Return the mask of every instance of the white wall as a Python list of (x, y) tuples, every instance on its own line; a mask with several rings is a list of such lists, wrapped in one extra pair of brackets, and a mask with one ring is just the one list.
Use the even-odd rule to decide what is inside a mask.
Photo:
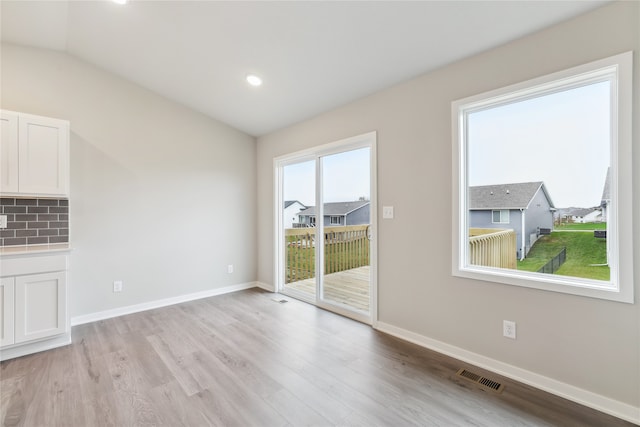
[[(4, 44), (1, 49), (1, 108), (71, 120), (71, 194), (70, 209), (72, 252), (70, 258), (70, 304), (72, 317), (253, 281), (256, 276), (256, 206), (255, 139), (229, 127), (65, 54)], [(112, 280), (124, 280), (124, 292), (112, 293)], [(227, 264), (236, 266), (233, 274), (227, 274)]]
[[(395, 205), (395, 220), (379, 220), (379, 321), (428, 341), (434, 340), (504, 364), (533, 378), (560, 381), (559, 388), (596, 403), (640, 421), (640, 306), (458, 278), (451, 276), (452, 215), (451, 208), (451, 102), (455, 100), (630, 50), (635, 50), (634, 77), (634, 147), (640, 147), (640, 98), (640, 2), (624, 2), (613, 4), (541, 32), (419, 77), (299, 124), (258, 139), (258, 231), (259, 251), (258, 280), (273, 286), (273, 157), (374, 130), (378, 132), (378, 206)], [(633, 228), (636, 302), (640, 296), (640, 220)], [(502, 338), (502, 319), (515, 320), (518, 326), (518, 340)], [(634, 179), (634, 211), (640, 212), (640, 173)], [(640, 150), (634, 150), (633, 159), (634, 170), (640, 166)]]

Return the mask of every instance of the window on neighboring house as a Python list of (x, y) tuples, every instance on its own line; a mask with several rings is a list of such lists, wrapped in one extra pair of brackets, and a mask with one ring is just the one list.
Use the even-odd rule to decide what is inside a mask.
[(508, 224), (509, 222), (509, 210), (493, 210), (492, 213), (492, 222), (495, 223), (504, 224)]
[(309, 223), (310, 225), (314, 225), (316, 224), (316, 220), (315, 216), (310, 216), (309, 219)]
[[(632, 228), (631, 154), (632, 53), (628, 52), (515, 85), (456, 101), (452, 104), (454, 169), (453, 174), (454, 239), (452, 271), (456, 276), (625, 302), (633, 303), (633, 286), (632, 233), (626, 231)], [(591, 233), (572, 233), (561, 230), (572, 225), (560, 220), (569, 208), (589, 208), (607, 206), (606, 224), (594, 224)], [(482, 201), (477, 198), (476, 188), (502, 188), (508, 185), (512, 192), (491, 192)], [(488, 210), (491, 203), (511, 208), (491, 210), (491, 220), (477, 212), (484, 201)], [(541, 190), (528, 195), (515, 189), (532, 188)], [(561, 237), (568, 242), (556, 248), (551, 243)], [(551, 230), (543, 236), (538, 235), (540, 229)], [(572, 238), (582, 236), (581, 243)]]
[(330, 219), (330, 225), (339, 225), (340, 223), (340, 216), (331, 216)]

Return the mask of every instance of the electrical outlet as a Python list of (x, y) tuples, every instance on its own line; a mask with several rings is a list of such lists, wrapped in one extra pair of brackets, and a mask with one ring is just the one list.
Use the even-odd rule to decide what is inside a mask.
[(123, 281), (118, 280), (113, 282), (113, 292), (122, 292), (123, 286)]
[(512, 339), (516, 339), (516, 323), (513, 321), (503, 320), (503, 336)]
[(232, 274), (234, 272), (234, 268), (233, 264), (229, 264), (228, 267), (228, 274)]
[(0, 229), (6, 229), (7, 227), (7, 215), (0, 215)]

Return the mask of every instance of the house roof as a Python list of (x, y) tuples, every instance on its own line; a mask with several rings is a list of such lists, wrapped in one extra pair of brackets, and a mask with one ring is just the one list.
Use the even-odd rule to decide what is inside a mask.
[(592, 208), (578, 208), (569, 212), (568, 214), (575, 217), (584, 217), (595, 211), (599, 211), (598, 209)]
[(469, 210), (475, 210), (498, 209), (523, 209), (527, 208), (539, 189), (542, 189), (551, 207), (555, 207), (542, 181), (537, 182), (513, 183), (469, 187)]
[(289, 200), (284, 202), (284, 207), (285, 209), (292, 205), (292, 204), (297, 203), (304, 207), (306, 206), (297, 200)]
[[(343, 216), (354, 211), (363, 207), (370, 204), (370, 201), (352, 201), (348, 202), (342, 202), (324, 203), (324, 215), (331, 216)], [(298, 215), (309, 216), (316, 216), (316, 206), (311, 206), (306, 209), (298, 213)]]

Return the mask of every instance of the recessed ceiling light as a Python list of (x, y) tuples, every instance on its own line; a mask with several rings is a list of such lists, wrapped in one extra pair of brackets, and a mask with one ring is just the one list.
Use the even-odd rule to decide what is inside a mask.
[(251, 75), (247, 75), (246, 80), (251, 86), (257, 87), (262, 85), (262, 79), (256, 75), (250, 74)]
[(115, 3), (120, 5), (124, 5), (128, 3), (128, 0), (111, 0)]

